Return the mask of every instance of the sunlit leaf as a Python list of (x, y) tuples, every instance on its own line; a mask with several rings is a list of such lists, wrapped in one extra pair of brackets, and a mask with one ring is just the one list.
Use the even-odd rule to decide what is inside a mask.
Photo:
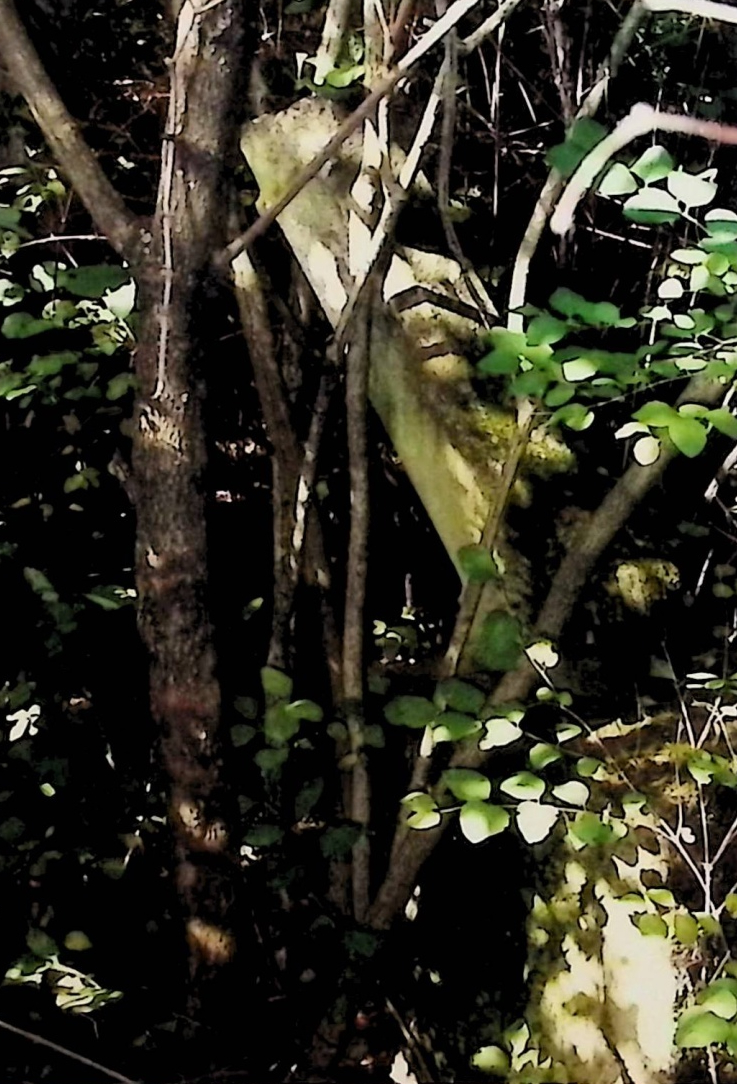
[(538, 800), (545, 792), (545, 782), (534, 774), (527, 771), (522, 771), (507, 778), (499, 784), (501, 791), (518, 800)]
[(623, 205), (623, 212), (626, 217), (635, 222), (652, 225), (677, 222), (680, 217), (680, 209), (677, 201), (672, 194), (661, 189), (651, 188), (646, 187), (631, 196)]
[(477, 800), (484, 801), (491, 795), (491, 785), (489, 780), (479, 772), (469, 769), (447, 769), (442, 776), (442, 781), (459, 801)]
[(479, 843), (492, 836), (500, 833), (508, 827), (510, 819), (508, 812), (502, 807), (479, 801), (469, 801), (464, 804), (460, 812), (460, 826), (464, 836), (472, 843)]
[(523, 732), (516, 724), (505, 718), (493, 718), (483, 723), (487, 734), (479, 743), (479, 749), (486, 750), (497, 747), (502, 747), (510, 744), (522, 737)]
[(666, 182), (668, 190), (677, 200), (688, 208), (704, 206), (713, 200), (717, 191), (717, 185), (712, 182), (679, 170), (670, 172)]
[(531, 845), (542, 841), (549, 835), (560, 814), (560, 810), (554, 806), (542, 804), (537, 801), (522, 801), (518, 807), (516, 815), (517, 826), (524, 839)]
[(598, 191), (601, 195), (613, 197), (630, 194), (638, 189), (637, 182), (631, 171), (621, 163), (614, 163), (608, 170), (599, 186)]
[(585, 784), (575, 780), (572, 780), (554, 787), (552, 791), (553, 796), (564, 803), (575, 806), (584, 807), (590, 796), (589, 788)]
[(647, 149), (630, 168), (632, 173), (648, 184), (664, 179), (674, 170), (674, 162), (668, 151), (660, 145), (654, 145)]
[(691, 1010), (683, 1015), (679, 1021), (676, 1032), (675, 1039), (676, 1045), (685, 1048), (705, 1048), (713, 1044), (723, 1042), (729, 1033), (729, 1026), (727, 1022), (715, 1014), (707, 1011)]

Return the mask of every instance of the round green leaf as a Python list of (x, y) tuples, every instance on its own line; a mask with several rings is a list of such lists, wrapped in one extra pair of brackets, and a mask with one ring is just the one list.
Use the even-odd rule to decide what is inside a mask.
[(668, 427), (677, 416), (677, 411), (669, 404), (659, 401), (653, 401), (642, 405), (633, 415), (634, 420), (648, 426), (663, 428)]
[(637, 190), (637, 182), (629, 169), (621, 163), (614, 163), (606, 173), (603, 180), (599, 186), (598, 191), (601, 195), (612, 197), (616, 196), (627, 195)]
[(708, 986), (700, 992), (696, 1001), (707, 1010), (724, 1020), (731, 1020), (737, 1013), (737, 998), (732, 990), (722, 984), (716, 983)]
[(496, 610), (485, 617), (480, 631), (473, 644), (473, 653), (478, 664), (488, 671), (511, 671), (518, 665), (522, 652), (522, 639), (519, 621), (511, 614), (502, 610)]
[(73, 930), (68, 933), (64, 940), (64, 946), (67, 950), (76, 952), (89, 950), (92, 946), (92, 942), (89, 938), (83, 931)]
[(583, 778), (590, 778), (599, 779), (604, 777), (605, 771), (605, 767), (602, 761), (596, 758), (590, 757), (581, 757), (577, 763), (576, 768), (578, 774)]
[(524, 771), (510, 776), (500, 784), (500, 789), (511, 797), (520, 800), (537, 800), (544, 794), (545, 784), (543, 780), (531, 772)]
[(598, 370), (598, 365), (593, 361), (588, 358), (580, 357), (564, 363), (562, 369), (565, 380), (571, 383), (579, 382), (588, 379), (596, 374)]
[(532, 319), (527, 329), (527, 341), (530, 346), (547, 345), (552, 345), (564, 338), (568, 331), (568, 324), (549, 313), (543, 312)]
[(543, 804), (537, 801), (522, 801), (517, 809), (516, 818), (517, 827), (527, 843), (533, 844), (543, 841), (550, 833), (560, 814), (560, 810), (554, 806)]
[(679, 170), (669, 173), (666, 183), (668, 190), (677, 200), (688, 208), (704, 206), (712, 201), (716, 195), (717, 187), (715, 183)]
[(246, 843), (255, 847), (268, 847), (280, 841), (284, 835), (283, 831), (279, 826), (270, 824), (262, 824), (256, 826), (247, 832), (244, 838)]
[(438, 710), (430, 701), (423, 697), (407, 695), (394, 698), (384, 709), (384, 714), (388, 722), (397, 726), (404, 726), (414, 729), (420, 729), (431, 724), (437, 718)]
[(677, 201), (672, 194), (661, 189), (649, 188), (644, 188), (627, 199), (623, 206), (624, 216), (637, 223), (653, 225), (677, 222), (680, 217), (680, 209)]
[(285, 710), (296, 719), (305, 721), (318, 722), (322, 721), (323, 715), (322, 708), (316, 703), (310, 700), (303, 699), (295, 701), (287, 705)]
[(490, 780), (478, 772), (470, 769), (447, 769), (442, 776), (442, 782), (458, 800), (463, 801), (475, 800), (484, 801), (489, 797), (491, 790)]
[(678, 914), (674, 917), (674, 929), (675, 935), (679, 942), (685, 946), (691, 946), (697, 942), (699, 934), (699, 930), (698, 923), (691, 914)]
[(471, 684), (456, 678), (451, 678), (438, 683), (435, 690), (434, 701), (441, 710), (447, 707), (454, 711), (476, 715), (481, 712), (485, 701), (485, 694), (482, 690)]
[(481, 801), (471, 801), (465, 803), (460, 812), (460, 825), (464, 836), (472, 843), (477, 843), (502, 832), (508, 827), (510, 818), (508, 813), (504, 808)]
[(707, 258), (707, 254), (703, 249), (697, 248), (689, 249), (676, 249), (670, 255), (670, 259), (686, 265), (697, 265), (705, 263)]
[(567, 804), (582, 807), (584, 807), (590, 796), (589, 788), (584, 784), (578, 781), (573, 780), (554, 787), (552, 791), (553, 796), (559, 800)]
[(477, 733), (482, 729), (482, 723), (478, 720), (462, 713), (452, 712), (446, 712), (440, 716), (432, 731), (432, 739), (435, 744), (446, 741), (458, 741)]
[(486, 750), (497, 747), (502, 747), (512, 743), (520, 738), (524, 732), (515, 724), (506, 718), (493, 718), (485, 722), (486, 736), (479, 743), (479, 749)]
[(239, 748), (244, 746), (250, 742), (256, 735), (256, 730), (254, 727), (244, 723), (240, 723), (230, 727), (230, 734), (232, 743), (234, 747)]
[(605, 824), (598, 815), (588, 810), (577, 815), (571, 830), (581, 843), (588, 845), (601, 845), (611, 842), (614, 836), (614, 832), (610, 824)]
[(707, 442), (707, 432), (705, 426), (697, 419), (679, 414), (668, 426), (669, 437), (680, 452), (690, 458), (698, 456), (703, 450)]
[(733, 439), (737, 440), (737, 417), (725, 408), (719, 408), (707, 411), (705, 416), (709, 423), (721, 433)]
[(682, 1016), (677, 1027), (675, 1038), (676, 1045), (683, 1048), (705, 1048), (713, 1044), (723, 1042), (727, 1036), (730, 1028), (727, 1022), (715, 1014), (707, 1011), (692, 1010)]
[(562, 758), (561, 752), (553, 746), (546, 743), (537, 743), (529, 750), (529, 761), (532, 768), (536, 770), (540, 770)]
[(510, 1065), (509, 1057), (503, 1049), (494, 1045), (481, 1047), (474, 1055), (471, 1060), (472, 1066), (482, 1072), (492, 1075), (507, 1077)]
[(635, 444), (633, 450), (633, 454), (636, 462), (642, 466), (646, 466), (652, 464), (658, 459), (660, 452), (660, 443), (658, 439), (652, 436), (647, 436), (639, 439)]
[(661, 180), (667, 177), (674, 168), (674, 162), (668, 151), (660, 145), (654, 145), (646, 150), (631, 167), (631, 172), (647, 184)]
[(291, 678), (283, 672), (272, 667), (265, 666), (261, 670), (261, 677), (262, 687), (266, 695), (272, 697), (279, 699), (288, 699), (292, 693), (293, 683)]
[(651, 913), (644, 913), (646, 914), (637, 915), (634, 919), (635, 924), (643, 936), (647, 936), (666, 937), (668, 930), (667, 926), (663, 918), (658, 915)]
[(658, 297), (664, 300), (670, 300), (677, 299), (683, 296), (684, 290), (681, 280), (676, 278), (668, 278), (661, 283), (658, 288)]
[(499, 573), (489, 548), (476, 544), (463, 547), (458, 551), (458, 560), (461, 570), (469, 582), (482, 584), (488, 581), (499, 577)]

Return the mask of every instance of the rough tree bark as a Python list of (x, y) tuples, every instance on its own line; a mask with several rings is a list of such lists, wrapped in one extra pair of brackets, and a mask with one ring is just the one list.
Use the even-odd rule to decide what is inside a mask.
[(235, 948), (233, 902), (240, 874), (231, 853), (222, 797), (218, 743), (220, 692), (207, 606), (207, 552), (204, 481), (206, 450), (202, 413), (204, 359), (198, 351), (195, 323), (213, 255), (225, 242), (227, 202), (223, 195), (224, 168), (239, 128), (234, 113), (246, 39), (242, 0), (226, 0), (198, 5), (191, 0), (175, 5), (176, 45), (169, 63), (170, 105), (162, 145), (161, 173), (153, 222), (137, 221), (107, 178), (43, 68), (12, 0), (0, 0), (0, 55), (17, 89), (25, 98), (62, 169), (112, 247), (130, 263), (139, 287), (140, 335), (135, 357), (138, 392), (133, 450), (133, 489), (137, 519), (136, 572), (140, 632), (150, 655), (150, 708), (161, 734), (163, 764), (170, 783), (170, 812), (177, 854), (177, 885), (184, 905), (193, 981), (231, 959)]

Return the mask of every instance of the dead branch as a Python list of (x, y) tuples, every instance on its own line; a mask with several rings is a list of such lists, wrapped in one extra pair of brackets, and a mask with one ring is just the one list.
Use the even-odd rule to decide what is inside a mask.
[(0, 1028), (23, 1039), (51, 1050), (66, 1058), (73, 1060), (121, 1084), (137, 1084), (137, 1082), (95, 1061), (34, 1033), (0, 1020)]

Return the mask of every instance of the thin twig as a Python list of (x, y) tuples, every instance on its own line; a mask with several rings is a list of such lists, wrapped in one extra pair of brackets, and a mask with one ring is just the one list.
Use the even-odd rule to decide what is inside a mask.
[(352, 763), (351, 820), (361, 827), (361, 836), (354, 845), (352, 871), (354, 917), (359, 923), (366, 920), (370, 899), (370, 855), (368, 833), (370, 818), (370, 785), (363, 746), (364, 631), (369, 520), (369, 489), (366, 420), (369, 364), (369, 320), (371, 296), (369, 292), (352, 321), (352, 336), (346, 363), (346, 416), (350, 487), (350, 520), (343, 636), (343, 692)]
[[(517, 252), (514, 264), (509, 297), (509, 309), (515, 318), (508, 323), (511, 330), (522, 331), (524, 318), (514, 312), (525, 305), (529, 268), (552, 210), (565, 184), (565, 179), (557, 169), (553, 168), (543, 186)], [(646, 12), (642, 0), (635, 0), (617, 33), (607, 58), (598, 69), (593, 87), (577, 111), (576, 120), (592, 117), (598, 109), (610, 83), (614, 78), (625, 55)]]
[(0, 1028), (28, 1041), (54, 1051), (62, 1056), (86, 1066), (122, 1084), (139, 1084), (139, 1083), (101, 1064), (41, 1036), (0, 1020)]
[[(401, 79), (405, 78), (422, 57), (432, 48), (474, 7), (478, 0), (455, 0), (444, 14), (411, 50), (401, 58), (396, 67), (361, 103), (343, 122), (325, 146), (301, 171), (286, 191), (272, 206), (262, 213), (243, 234), (230, 242), (214, 261), (216, 266), (224, 267), (268, 229), (283, 211), (302, 190), (320, 171), (325, 164), (335, 158), (345, 141), (373, 112), (380, 100), (392, 92)], [(490, 33), (508, 17), (522, 0), (505, 0), (483, 26), (489, 24), (486, 33)]]
[(709, 0), (644, 0), (645, 5), (652, 13), (673, 12), (679, 12), (706, 19), (733, 24), (737, 24), (737, 10), (734, 6)]

